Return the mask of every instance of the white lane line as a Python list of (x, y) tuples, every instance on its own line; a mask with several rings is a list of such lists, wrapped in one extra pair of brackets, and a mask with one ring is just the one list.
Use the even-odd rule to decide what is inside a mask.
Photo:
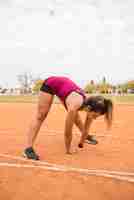
[(60, 165), (56, 164), (43, 161), (39, 161), (29, 160), (28, 159), (17, 156), (14, 156), (6, 154), (0, 154), (0, 157), (8, 158), (10, 159), (24, 161), (31, 164), (31, 163), (36, 164), (33, 166), (38, 166), (38, 165), (40, 166), (55, 167), (60, 169), (73, 171), (80, 172), (91, 173), (89, 172), (94, 173), (102, 173), (118, 175), (123, 176), (134, 176), (134, 172), (130, 172), (118, 171), (111, 170), (95, 169), (87, 169), (79, 168), (71, 167), (63, 165)]
[(134, 183), (134, 178), (124, 176), (123, 178), (123, 176), (107, 174), (103, 173), (97, 173), (81, 171), (81, 174), (80, 171), (72, 171), (68, 169), (62, 169), (57, 167), (56, 169), (56, 167), (40, 166), (41, 165), (37, 166), (33, 165), (15, 164), (7, 163), (3, 162), (5, 163), (0, 163), (0, 167), (4, 167), (17, 168), (32, 168), (39, 169), (48, 170), (60, 172), (71, 172), (75, 173), (79, 172), (79, 174), (87, 175), (91, 176), (89, 175), (93, 176), (102, 177), (114, 179), (121, 181), (125, 181), (130, 183)]

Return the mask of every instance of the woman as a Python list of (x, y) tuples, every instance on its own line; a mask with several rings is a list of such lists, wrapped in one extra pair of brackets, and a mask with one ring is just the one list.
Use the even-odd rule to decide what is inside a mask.
[[(36, 138), (42, 124), (48, 113), (50, 109), (55, 95), (60, 99), (67, 111), (67, 115), (66, 117), (64, 134), (65, 142), (66, 153), (71, 154), (72, 129), (74, 123), (78, 127), (81, 132), (80, 143), (79, 141), (78, 147), (83, 148), (85, 140), (92, 144), (97, 144), (97, 142), (92, 136), (88, 134), (90, 126), (93, 120), (102, 115), (104, 115), (108, 127), (110, 127), (112, 123), (112, 118), (113, 106), (112, 101), (101, 96), (93, 96), (87, 97), (83, 90), (73, 82), (73, 81), (66, 77), (58, 76), (51, 76), (43, 82), (40, 91), (38, 104), (37, 113), (32, 122), (29, 128), (28, 133), (28, 137), (27, 146), (24, 152), (24, 156), (30, 159), (39, 160), (39, 157), (35, 151), (33, 147)], [(86, 116), (85, 123), (83, 123), (79, 115), (79, 111), (86, 111)]]

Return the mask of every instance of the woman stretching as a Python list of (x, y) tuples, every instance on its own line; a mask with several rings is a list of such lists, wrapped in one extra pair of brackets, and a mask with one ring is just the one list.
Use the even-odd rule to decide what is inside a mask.
[[(52, 104), (55, 94), (63, 104), (67, 112), (65, 123), (64, 135), (65, 145), (65, 149), (67, 154), (71, 154), (72, 129), (74, 124), (78, 127), (81, 133), (80, 142), (79, 140), (78, 148), (83, 148), (85, 141), (91, 144), (97, 144), (97, 140), (94, 139), (89, 133), (89, 129), (92, 122), (99, 116), (104, 115), (104, 118), (109, 128), (111, 126), (112, 122), (113, 105), (111, 100), (107, 99), (102, 96), (93, 96), (87, 97), (84, 91), (80, 87), (67, 77), (57, 76), (51, 76), (44, 81), (42, 85), (40, 90), (38, 104), (37, 113), (32, 122), (29, 128), (27, 135), (28, 136), (27, 141), (27, 145), (23, 153), (26, 158), (30, 159), (39, 160), (39, 156), (36, 152), (33, 147), (38, 133), (43, 122), (47, 116)], [(82, 121), (79, 112), (84, 110), (86, 113), (86, 118), (84, 124)]]

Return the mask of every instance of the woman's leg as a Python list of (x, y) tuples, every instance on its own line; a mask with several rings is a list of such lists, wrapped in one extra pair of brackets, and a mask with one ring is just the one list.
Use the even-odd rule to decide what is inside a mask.
[(40, 91), (38, 102), (37, 108), (37, 112), (33, 119), (32, 120), (32, 121), (29, 127), (27, 134), (27, 149), (30, 148), (32, 148), (34, 144), (39, 131), (42, 124), (45, 119), (46, 118), (49, 111), (51, 107), (53, 100), (53, 95), (50, 94), (45, 92)]

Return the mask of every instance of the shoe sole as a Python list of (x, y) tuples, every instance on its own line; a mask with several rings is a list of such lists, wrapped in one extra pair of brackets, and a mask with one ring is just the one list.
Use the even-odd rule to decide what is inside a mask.
[(87, 140), (84, 142), (86, 143), (94, 145), (97, 145), (98, 143), (99, 142), (94, 142)]
[(37, 158), (39, 159), (30, 158), (24, 153), (26, 152), (23, 152), (22, 155), (24, 158), (31, 160), (35, 160), (36, 161), (41, 159)]
[(23, 151), (22, 155), (23, 157), (29, 159), (25, 153)]

